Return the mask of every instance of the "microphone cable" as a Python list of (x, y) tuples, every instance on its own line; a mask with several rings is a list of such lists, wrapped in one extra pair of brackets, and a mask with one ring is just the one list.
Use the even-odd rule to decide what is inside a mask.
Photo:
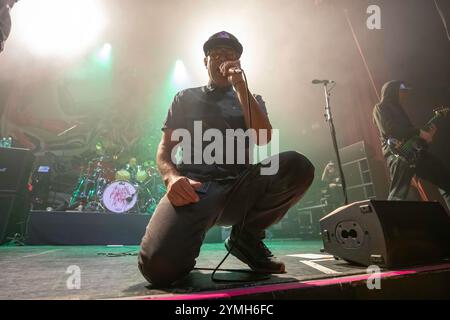
[[(214, 282), (249, 282), (265, 280), (270, 279), (270, 275), (253, 271), (254, 270), (236, 269), (220, 269), (220, 266), (224, 263), (231, 253), (234, 248), (235, 243), (237, 243), (242, 234), (242, 233), (248, 213), (248, 196), (245, 198), (244, 213), (242, 220), (240, 224), (239, 230), (235, 240), (227, 250), (227, 252), (225, 256), (215, 268), (193, 268), (196, 270), (204, 270), (213, 271), (211, 275), (211, 280)], [(217, 271), (237, 272), (240, 273), (250, 274), (255, 276), (254, 278), (238, 280), (226, 279), (220, 279), (215, 277)], [(243, 183), (248, 175), (254, 171), (251, 169), (255, 169), (259, 166), (257, 164), (256, 167), (248, 168), (242, 176), (238, 178), (238, 182), (234, 185), (231, 191), (228, 199), (225, 204), (224, 208), (226, 208), (235, 193), (238, 189)], [(249, 93), (247, 78), (245, 72), (241, 69), (244, 79), (247, 97), (247, 113), (249, 117), (249, 129), (253, 128), (252, 127), (252, 115), (250, 99), (250, 91)], [(231, 231), (230, 236), (231, 238)]]

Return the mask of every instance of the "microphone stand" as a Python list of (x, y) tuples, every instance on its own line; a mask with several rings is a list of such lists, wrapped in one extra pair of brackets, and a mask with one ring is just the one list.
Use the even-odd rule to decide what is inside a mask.
[(344, 204), (347, 205), (348, 203), (348, 198), (347, 194), (346, 183), (344, 175), (340, 156), (337, 142), (336, 137), (336, 133), (335, 129), (331, 110), (330, 99), (330, 91), (327, 86), (328, 82), (324, 82), (324, 91), (326, 103), (325, 108), (325, 112), (324, 116), (326, 121), (329, 125), (331, 135), (334, 149), (336, 156), (340, 176), (342, 184), (342, 188), (344, 197)]

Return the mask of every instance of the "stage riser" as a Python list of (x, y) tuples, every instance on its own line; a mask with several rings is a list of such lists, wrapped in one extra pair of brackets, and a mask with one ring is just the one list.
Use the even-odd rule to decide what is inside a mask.
[(247, 299), (248, 300), (263, 300), (267, 299), (278, 300), (367, 300), (389, 299), (390, 300), (415, 299), (450, 299), (450, 286), (447, 285), (450, 283), (450, 270), (443, 270), (436, 272), (426, 272), (413, 275), (395, 277), (381, 280), (381, 289), (368, 289), (366, 281), (352, 282), (347, 282), (344, 280), (338, 284), (327, 286), (319, 286), (308, 288), (296, 289), (283, 291), (241, 296), (230, 298), (233, 300)]
[(31, 211), (27, 227), (26, 244), (33, 245), (134, 245), (139, 244), (149, 220), (150, 216), (133, 214), (126, 215), (120, 214), (92, 213), (52, 212)]
[[(55, 211), (51, 212), (35, 210), (31, 212), (27, 224), (26, 244), (33, 245), (139, 245), (151, 216), (140, 214), (125, 214), (90, 212), (69, 212)], [(285, 239), (309, 237), (301, 232), (298, 225), (291, 225), (285, 228), (283, 223), (283, 228), (271, 227), (266, 234), (269, 239)], [(222, 243), (229, 235), (231, 228), (214, 226), (207, 233), (205, 237), (204, 243)], [(316, 234), (310, 238), (320, 238)]]
[[(139, 245), (151, 216), (150, 215), (134, 214), (101, 213), (95, 212), (59, 212), (31, 211), (27, 224), (26, 244), (31, 245)], [(205, 239), (205, 243), (216, 242), (222, 242), (221, 229), (215, 227), (208, 232)]]

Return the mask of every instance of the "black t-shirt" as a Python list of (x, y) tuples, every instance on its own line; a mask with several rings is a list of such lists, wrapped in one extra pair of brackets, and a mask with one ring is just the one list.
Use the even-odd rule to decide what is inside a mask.
[[(244, 116), (236, 93), (231, 86), (226, 88), (216, 88), (209, 85), (201, 87), (187, 89), (177, 93), (170, 108), (162, 129), (186, 129), (191, 135), (190, 150), (183, 150), (183, 157), (177, 163), (177, 168), (182, 174), (202, 180), (213, 179), (224, 179), (236, 177), (249, 165), (249, 153), (251, 149), (248, 139), (242, 140), (243, 136), (234, 137), (234, 140), (227, 140), (227, 129), (242, 129), (242, 132), (246, 131)], [(211, 142), (216, 142), (216, 138), (212, 137), (207, 141), (203, 141), (203, 134), (209, 129), (218, 129), (222, 135), (224, 148), (217, 153), (212, 151), (212, 154), (221, 160), (206, 164), (202, 156), (206, 148), (211, 151)], [(254, 95), (263, 111), (267, 114), (265, 104), (261, 96)], [(234, 141), (234, 153), (227, 158), (230, 148), (226, 148), (227, 141)], [(196, 121), (201, 121), (201, 136), (195, 134), (194, 127)], [(245, 152), (245, 161), (237, 157), (238, 152)], [(195, 162), (194, 153), (201, 156), (201, 163)], [(242, 139), (239, 145), (238, 139)], [(182, 160), (187, 157), (188, 161)], [(197, 122), (197, 133), (199, 126)]]
[(387, 139), (392, 138), (403, 140), (410, 139), (413, 135), (417, 135), (420, 133), (419, 129), (415, 128), (404, 110), (400, 105), (385, 104), (375, 106), (373, 113), (374, 120), (379, 130), (383, 153), (384, 155), (388, 154), (390, 149), (387, 144)]
[(386, 156), (391, 153), (387, 143), (387, 139), (392, 138), (403, 140), (419, 134), (419, 129), (415, 128), (401, 105), (399, 99), (399, 92), (402, 81), (393, 80), (385, 83), (382, 88), (381, 93), (382, 98), (380, 102), (376, 104), (373, 110), (373, 119), (379, 130), (383, 153)]

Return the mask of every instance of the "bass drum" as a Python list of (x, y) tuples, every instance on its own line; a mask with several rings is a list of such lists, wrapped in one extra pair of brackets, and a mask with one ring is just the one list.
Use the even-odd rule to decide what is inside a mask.
[(129, 211), (136, 205), (137, 201), (137, 189), (133, 185), (128, 182), (124, 181), (116, 181), (107, 185), (103, 193), (102, 200), (104, 207), (110, 211), (116, 213), (125, 213)]

